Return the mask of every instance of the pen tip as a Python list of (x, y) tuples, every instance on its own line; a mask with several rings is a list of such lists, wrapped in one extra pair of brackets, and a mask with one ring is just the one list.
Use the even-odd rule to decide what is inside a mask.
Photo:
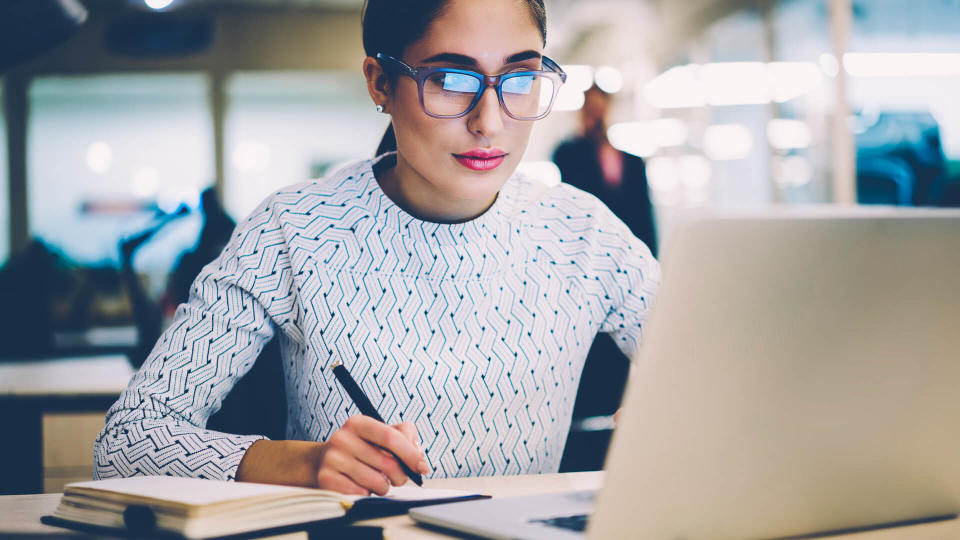
[(338, 362), (334, 362), (331, 366), (331, 369), (334, 369), (340, 366), (342, 366), (342, 362), (336, 361)]

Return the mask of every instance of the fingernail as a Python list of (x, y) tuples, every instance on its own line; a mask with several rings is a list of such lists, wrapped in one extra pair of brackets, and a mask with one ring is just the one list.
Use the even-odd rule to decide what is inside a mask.
[(425, 460), (421, 460), (418, 466), (419, 471), (423, 474), (429, 474), (430, 470)]

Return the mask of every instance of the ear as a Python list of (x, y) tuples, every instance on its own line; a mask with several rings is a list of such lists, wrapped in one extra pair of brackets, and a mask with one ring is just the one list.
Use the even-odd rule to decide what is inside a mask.
[(373, 100), (376, 105), (384, 105), (385, 112), (389, 113), (391, 100), (392, 90), (389, 77), (383, 70), (377, 59), (367, 56), (363, 63), (363, 72), (365, 76), (369, 95)]

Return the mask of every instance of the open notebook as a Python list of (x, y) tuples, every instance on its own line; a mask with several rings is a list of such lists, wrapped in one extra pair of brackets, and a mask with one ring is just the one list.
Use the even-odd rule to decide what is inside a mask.
[(393, 487), (385, 497), (365, 497), (345, 495), (334, 491), (274, 485), (160, 476), (137, 477), (73, 483), (68, 485), (54, 514), (42, 520), (48, 524), (100, 532), (126, 532), (137, 535), (178, 536), (191, 539), (224, 537), (253, 532), (285, 532), (357, 519), (403, 513), (411, 507), (461, 501), (487, 497), (470, 492), (409, 487)]

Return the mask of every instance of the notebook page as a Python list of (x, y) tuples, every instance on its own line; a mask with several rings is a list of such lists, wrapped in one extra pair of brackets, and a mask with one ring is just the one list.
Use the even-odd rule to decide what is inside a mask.
[(177, 504), (200, 506), (235, 500), (282, 494), (317, 493), (317, 490), (287, 486), (241, 482), (228, 482), (191, 478), (159, 476), (134, 477), (72, 483), (67, 485), (65, 491), (92, 494), (115, 494), (120, 496), (110, 496), (113, 500), (135, 497), (169, 501)]

